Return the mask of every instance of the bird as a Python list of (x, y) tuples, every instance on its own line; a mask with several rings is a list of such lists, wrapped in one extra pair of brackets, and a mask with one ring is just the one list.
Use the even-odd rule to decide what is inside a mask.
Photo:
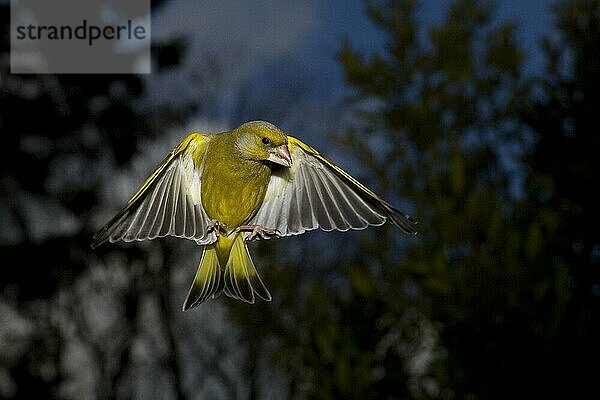
[(186, 311), (222, 294), (252, 304), (258, 298), (269, 301), (273, 298), (257, 271), (248, 250), (247, 241), (297, 235), (316, 229), (327, 231), (361, 230), (371, 226), (379, 226), (388, 221), (407, 234), (417, 235), (417, 221), (399, 211), (318, 151), (269, 122), (259, 120), (247, 122), (230, 131), (217, 133), (191, 133), (169, 153), (122, 209), (94, 235), (92, 245), (94, 249), (106, 242), (127, 242), (148, 240), (168, 236), (190, 239), (203, 247), (201, 259), (183, 306)]

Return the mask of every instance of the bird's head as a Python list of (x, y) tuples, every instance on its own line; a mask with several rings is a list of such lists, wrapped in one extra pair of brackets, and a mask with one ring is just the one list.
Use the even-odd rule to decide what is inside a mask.
[(288, 167), (293, 163), (289, 152), (287, 135), (282, 131), (271, 123), (264, 121), (252, 121), (243, 124), (234, 130), (234, 134), (236, 138), (236, 145), (244, 158), (257, 161), (268, 161)]

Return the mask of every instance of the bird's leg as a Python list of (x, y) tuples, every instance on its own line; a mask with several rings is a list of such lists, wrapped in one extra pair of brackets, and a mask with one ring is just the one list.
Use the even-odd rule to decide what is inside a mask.
[(207, 226), (207, 231), (210, 232), (214, 231), (218, 237), (220, 234), (221, 228), (224, 227), (224, 224), (217, 220), (210, 220)]
[(260, 225), (242, 225), (237, 229), (240, 231), (250, 231), (249, 235), (247, 236), (246, 240), (250, 241), (259, 236), (265, 239), (270, 235), (273, 236), (280, 236), (281, 234), (279, 230), (271, 228), (264, 227)]

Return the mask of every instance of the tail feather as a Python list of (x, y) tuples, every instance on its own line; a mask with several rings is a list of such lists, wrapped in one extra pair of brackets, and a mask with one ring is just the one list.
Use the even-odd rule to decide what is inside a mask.
[(216, 298), (223, 289), (224, 284), (218, 258), (216, 249), (212, 246), (206, 246), (203, 253), (199, 266), (183, 306), (183, 311), (186, 311), (200, 304), (210, 298)]
[(262, 281), (254, 265), (247, 248), (246, 244), (243, 239), (243, 235), (239, 234), (234, 240), (226, 267), (224, 273), (224, 292), (227, 296), (253, 304), (255, 300), (254, 294), (266, 301), (271, 301), (271, 295)]
[(184, 312), (200, 304), (210, 298), (215, 298), (222, 292), (230, 297), (253, 304), (255, 300), (255, 294), (260, 298), (266, 301), (270, 301), (272, 297), (260, 277), (252, 261), (242, 234), (238, 234), (231, 238), (219, 237), (219, 242), (206, 246), (193, 282), (183, 306)]

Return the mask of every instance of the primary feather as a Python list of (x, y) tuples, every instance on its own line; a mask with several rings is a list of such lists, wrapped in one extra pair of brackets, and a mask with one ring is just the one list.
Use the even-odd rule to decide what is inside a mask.
[(200, 203), (201, 181), (203, 162), (209, 136), (195, 133), (190, 135), (169, 154), (132, 197), (124, 208), (95, 235), (91, 248), (95, 248), (107, 241), (114, 242), (121, 240), (128, 242), (136, 240), (148, 240), (169, 235), (191, 239), (200, 244), (209, 244), (217, 240), (215, 232), (209, 232), (207, 228), (210, 220)]
[(252, 121), (228, 132), (216, 134), (190, 134), (169, 154), (132, 197), (126, 206), (95, 235), (92, 247), (96, 247), (105, 242), (144, 240), (170, 235), (193, 240), (204, 247), (200, 264), (184, 305), (184, 311), (222, 293), (250, 303), (254, 303), (255, 295), (266, 300), (272, 299), (250, 257), (245, 242), (249, 237), (244, 235), (244, 230), (264, 229), (282, 236), (296, 235), (315, 229), (343, 231), (381, 225), (389, 221), (408, 234), (416, 234), (416, 223), (408, 216), (400, 212), (335, 164), (301, 141), (284, 133), (272, 124), (262, 121)]
[(290, 153), (294, 162), (291, 168), (278, 168), (273, 171), (262, 207), (250, 223), (271, 227), (279, 230), (283, 236), (295, 235), (319, 228), (326, 231), (336, 230), (363, 229), (371, 225), (381, 225), (389, 220), (405, 232), (411, 234), (416, 234), (416, 223), (408, 216), (398, 211), (339, 167), (321, 155), (315, 150), (294, 137), (288, 136)]

